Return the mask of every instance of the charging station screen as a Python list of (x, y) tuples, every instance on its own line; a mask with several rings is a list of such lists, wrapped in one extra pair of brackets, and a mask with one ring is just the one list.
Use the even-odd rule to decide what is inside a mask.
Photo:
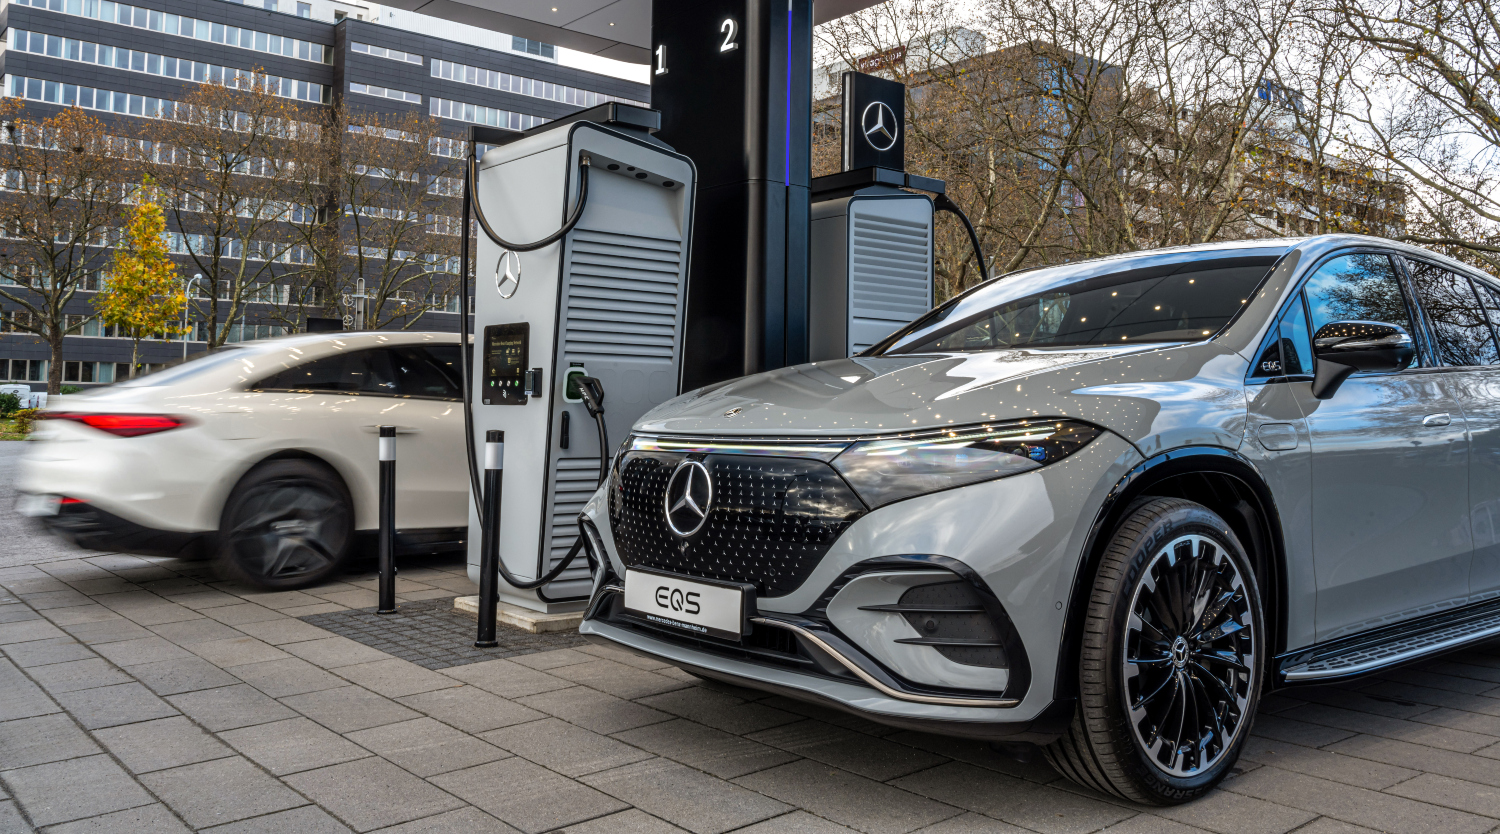
[(487, 326), (484, 331), (483, 379), (482, 400), (485, 405), (496, 405), (524, 404), (527, 400), (524, 379), (528, 358), (529, 323), (522, 322)]

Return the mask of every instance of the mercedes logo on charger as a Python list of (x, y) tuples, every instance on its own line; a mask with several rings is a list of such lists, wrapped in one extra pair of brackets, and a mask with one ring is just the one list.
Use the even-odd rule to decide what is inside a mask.
[(893, 109), (884, 102), (876, 101), (867, 106), (861, 116), (861, 127), (864, 137), (871, 147), (880, 152), (888, 151), (895, 146), (901, 126), (897, 123)]
[(665, 517), (669, 528), (679, 537), (688, 538), (697, 533), (706, 522), (712, 496), (712, 486), (709, 473), (705, 466), (699, 461), (688, 460), (681, 463), (669, 479), (665, 495)]
[(513, 251), (502, 249), (500, 257), (497, 264), (495, 280), (497, 292), (502, 299), (510, 299), (519, 288), (521, 277), (521, 265), (519, 254)]

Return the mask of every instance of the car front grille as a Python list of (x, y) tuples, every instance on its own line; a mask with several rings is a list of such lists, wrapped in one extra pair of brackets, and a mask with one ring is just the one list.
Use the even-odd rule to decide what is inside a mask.
[(666, 491), (673, 472), (690, 455), (676, 452), (632, 451), (622, 456), (611, 477), (609, 513), (614, 541), (624, 564), (712, 579), (755, 584), (759, 596), (781, 596), (799, 588), (841, 533), (866, 511), (864, 505), (830, 466), (818, 460), (733, 454), (693, 454), (708, 470), (714, 494), (703, 527), (688, 538), (680, 538), (666, 523)]

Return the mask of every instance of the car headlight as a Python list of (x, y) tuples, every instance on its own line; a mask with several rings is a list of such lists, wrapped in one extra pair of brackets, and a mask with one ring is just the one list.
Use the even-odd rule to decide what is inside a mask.
[(837, 457), (832, 464), (871, 509), (906, 498), (1030, 471), (1065, 458), (1103, 433), (1100, 428), (1069, 420), (1032, 420), (946, 429), (857, 442)]

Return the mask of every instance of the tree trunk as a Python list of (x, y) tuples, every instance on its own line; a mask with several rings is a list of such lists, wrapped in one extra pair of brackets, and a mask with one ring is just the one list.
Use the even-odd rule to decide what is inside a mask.
[(135, 379), (137, 374), (138, 354), (139, 338), (132, 338), (132, 352), (130, 366), (129, 379)]
[(48, 369), (47, 386), (47, 393), (51, 396), (60, 394), (64, 368), (64, 339), (60, 328), (54, 327), (49, 329), (48, 341), (51, 353), (51, 358)]

